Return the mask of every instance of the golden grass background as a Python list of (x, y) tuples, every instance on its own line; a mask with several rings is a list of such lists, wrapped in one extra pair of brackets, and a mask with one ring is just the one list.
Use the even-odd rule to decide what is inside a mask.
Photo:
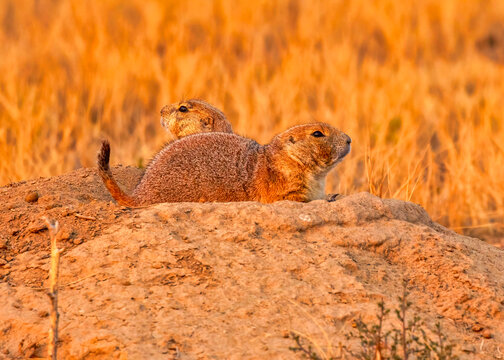
[(100, 138), (112, 140), (112, 162), (142, 166), (169, 138), (159, 124), (159, 109), (165, 104), (197, 96), (225, 110), (236, 132), (264, 143), (290, 125), (321, 120), (339, 127), (353, 138), (353, 151), (328, 178), (328, 192), (352, 193), (365, 190), (381, 196), (415, 201), (425, 207), (433, 219), (456, 230), (489, 238), (502, 236), (504, 229), (504, 26), (504, 1), (453, 0), (393, 1), (386, 0), (318, 1), (302, 0), (237, 2), (232, 0), (168, 1), (129, 0), (75, 1), (2, 0), (0, 6), (0, 185), (23, 179), (60, 174), (82, 166), (94, 166)]

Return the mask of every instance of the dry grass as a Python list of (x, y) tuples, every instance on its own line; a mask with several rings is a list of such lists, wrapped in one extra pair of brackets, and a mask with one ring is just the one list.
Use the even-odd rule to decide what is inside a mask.
[(226, 111), (237, 132), (266, 143), (274, 134), (293, 124), (314, 121), (326, 121), (346, 131), (354, 139), (352, 153), (330, 177), (328, 191), (347, 193), (370, 191), (381, 196), (410, 200), (422, 204), (437, 222), (461, 230), (482, 228), (491, 231), (504, 230), (504, 66), (504, 29), (498, 25), (504, 22), (504, 2), (471, 0), (377, 1), (312, 1), (306, 0), (238, 2), (230, 0), (210, 1), (147, 1), (141, 0), (67, 1), (3, 0), (0, 5), (0, 140), (0, 184), (33, 177), (56, 175), (81, 166), (94, 166), (99, 138), (106, 137), (112, 141), (115, 162), (141, 165), (168, 139), (159, 124), (159, 109), (165, 104), (194, 96), (207, 100)]

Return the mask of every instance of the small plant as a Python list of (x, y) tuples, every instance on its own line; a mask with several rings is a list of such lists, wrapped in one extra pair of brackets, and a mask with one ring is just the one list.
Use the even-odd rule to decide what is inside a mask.
[(424, 331), (421, 329), (423, 337), (423, 345), (424, 347), (421, 353), (421, 358), (430, 359), (448, 360), (453, 359), (458, 359), (458, 357), (453, 354), (453, 349), (454, 345), (450, 343), (447, 344), (447, 337), (443, 335), (441, 326), (439, 322), (436, 325), (435, 336), (436, 334), (438, 342), (428, 338)]
[(355, 353), (347, 349), (347, 352), (354, 357), (358, 359), (368, 360), (377, 359), (381, 355), (384, 348), (387, 348), (387, 341), (392, 331), (389, 331), (383, 334), (383, 325), (385, 318), (390, 311), (389, 309), (386, 309), (384, 302), (378, 302), (379, 312), (377, 316), (378, 323), (370, 326), (364, 322), (359, 317), (352, 325), (357, 329), (358, 335), (351, 333), (345, 335), (347, 339), (349, 339), (357, 336), (360, 340), (361, 348), (359, 352)]
[[(403, 295), (398, 297), (399, 307), (393, 311), (400, 323), (400, 327), (385, 331), (383, 327), (387, 316), (390, 312), (383, 301), (378, 303), (377, 323), (372, 325), (366, 323), (360, 318), (354, 321), (353, 326), (357, 332), (352, 332), (345, 334), (346, 339), (360, 338), (360, 349), (354, 352), (345, 346), (339, 347), (354, 359), (367, 360), (406, 360), (411, 359), (434, 360), (454, 360), (459, 358), (453, 354), (453, 346), (443, 334), (441, 325), (438, 321), (435, 326), (434, 339), (429, 337), (424, 329), (426, 324), (417, 315), (408, 321), (408, 311), (413, 303), (408, 302), (407, 281), (403, 281)], [(305, 345), (298, 334), (290, 333), (296, 343), (297, 347), (289, 347), (291, 351), (298, 352), (310, 360), (317, 360), (326, 359), (315, 352), (310, 345)], [(337, 358), (332, 357), (328, 360), (343, 359), (343, 354)]]
[[(298, 352), (304, 356), (311, 360), (322, 360), (322, 358), (314, 351), (312, 349), (311, 345), (305, 346), (299, 335), (296, 334), (291, 332), (290, 336), (293, 338), (296, 343), (297, 347), (289, 347), (289, 351), (290, 350), (294, 352)], [(331, 358), (328, 360), (332, 360), (335, 358)]]

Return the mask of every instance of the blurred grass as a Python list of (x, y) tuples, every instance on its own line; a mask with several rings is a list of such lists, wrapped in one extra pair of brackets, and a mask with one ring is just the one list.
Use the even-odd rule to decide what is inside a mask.
[(417, 202), (425, 207), (434, 220), (462, 232), (491, 239), (504, 234), (504, 25), (504, 1), (466, 0), (400, 2), (388, 0), (320, 1), (305, 0), (238, 2), (227, 0), (206, 1), (74, 1), (2, 0), (0, 6), (0, 185), (28, 178), (60, 174), (81, 166), (94, 166), (100, 138), (109, 138), (113, 145), (113, 162), (142, 165), (168, 138), (158, 123), (161, 106), (186, 98), (200, 97), (225, 110), (236, 132), (266, 143), (276, 133), (294, 124), (316, 121), (330, 122), (353, 137), (352, 154), (329, 176), (327, 192), (353, 193), (360, 191)]

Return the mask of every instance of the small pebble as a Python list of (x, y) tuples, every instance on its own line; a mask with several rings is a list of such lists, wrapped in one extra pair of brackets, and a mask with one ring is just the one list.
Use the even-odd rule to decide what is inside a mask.
[(467, 353), (474, 353), (476, 352), (476, 348), (473, 346), (472, 345), (468, 345), (466, 344), (463, 348), (462, 346), (462, 351), (463, 351)]
[(471, 329), (474, 332), (479, 332), (483, 330), (483, 328), (479, 323), (478, 325), (477, 323), (473, 325)]
[(11, 210), (16, 208), (17, 206), (18, 208), (18, 203), (14, 202), (10, 202), (12, 203), (8, 203), (6, 206), (8, 210)]
[(159, 262), (156, 262), (151, 265), (153, 267), (151, 268), (158, 269), (159, 269), (163, 267), (163, 264)]
[(13, 307), (18, 309), (22, 308), (22, 305), (20, 301), (18, 300), (12, 303), (12, 305)]
[(45, 317), (49, 316), (49, 315), (48, 311), (42, 310), (38, 312), (38, 316), (41, 317)]
[(25, 201), (29, 203), (33, 203), (38, 201), (39, 195), (37, 191), (31, 191), (26, 195), (25, 200)]
[(73, 244), (78, 245), (82, 243), (83, 243), (83, 239), (79, 238), (77, 238), (73, 240)]
[(32, 233), (37, 233), (47, 229), (47, 225), (45, 224), (33, 224), (27, 228), (28, 231)]
[(66, 230), (62, 230), (61, 229), (59, 237), (60, 235), (60, 240), (67, 240), (69, 239), (71, 234)]
[(492, 336), (491, 332), (487, 329), (486, 329), (482, 332), (482, 336), (487, 339), (493, 338), (492, 337)]

